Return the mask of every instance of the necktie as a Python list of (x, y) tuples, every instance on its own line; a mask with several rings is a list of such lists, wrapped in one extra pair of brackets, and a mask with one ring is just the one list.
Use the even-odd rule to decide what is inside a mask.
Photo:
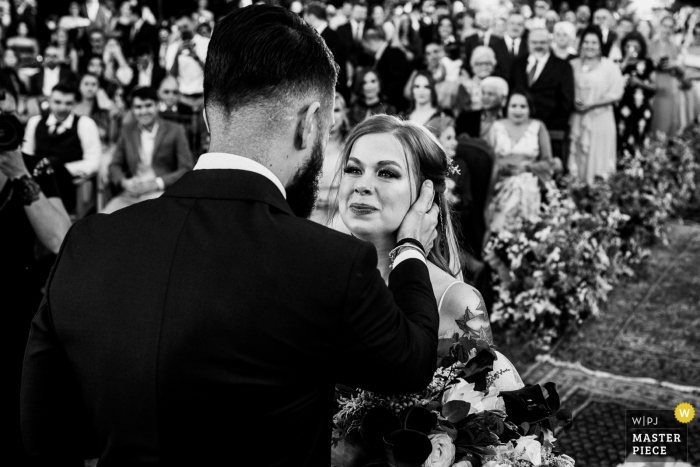
[(515, 39), (511, 39), (511, 54), (512, 56), (516, 56), (516, 48)]
[(538, 60), (536, 58), (534, 62), (534, 63), (530, 70), (528, 74), (528, 86), (532, 86), (533, 82), (534, 82), (538, 64)]

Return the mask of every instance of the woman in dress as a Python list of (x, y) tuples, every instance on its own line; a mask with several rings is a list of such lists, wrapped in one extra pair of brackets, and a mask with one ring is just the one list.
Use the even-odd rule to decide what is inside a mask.
[(371, 10), (371, 17), (372, 23), (375, 28), (379, 28), (383, 29), (386, 39), (390, 44), (394, 38), (396, 28), (392, 22), (387, 21), (386, 13), (383, 5), (379, 4), (375, 4)]
[(58, 49), (61, 55), (61, 61), (70, 68), (73, 73), (78, 73), (78, 54), (76, 50), (71, 44), (69, 34), (67, 30), (59, 28), (52, 34), (52, 41)]
[(486, 211), (486, 222), (489, 232), (494, 234), (503, 230), (514, 231), (520, 228), (523, 220), (535, 221), (539, 217), (541, 200), (540, 191), (540, 181), (548, 181), (551, 177), (553, 165), (550, 139), (545, 125), (538, 120), (530, 119), (532, 104), (527, 95), (516, 92), (511, 94), (506, 104), (506, 118), (494, 123), (486, 141), (491, 145), (495, 156), (490, 199)]
[(436, 90), (436, 86), (431, 73), (426, 70), (415, 72), (410, 82), (410, 106), (405, 116), (408, 120), (421, 125), (425, 125), (430, 120), (443, 113), (438, 105), (438, 98)]
[(678, 62), (680, 47), (674, 43), (673, 37), (675, 22), (672, 16), (666, 16), (661, 21), (657, 38), (649, 44), (649, 56), (655, 64), (656, 72), (656, 95), (653, 102), (652, 132), (660, 131), (670, 136), (676, 133), (681, 127), (681, 83), (679, 79), (682, 72)]
[(656, 89), (655, 84), (656, 80), (653, 63), (647, 56), (647, 48), (643, 36), (637, 32), (633, 31), (622, 40), (621, 46), (623, 53), (623, 60), (621, 64), (622, 73), (626, 83), (623, 96), (616, 109), (616, 114), (618, 125), (618, 146), (621, 151), (627, 150), (631, 151), (635, 147), (644, 143), (650, 130), (652, 117), (652, 100)]
[(613, 106), (623, 97), (625, 83), (619, 68), (615, 63), (602, 55), (602, 36), (599, 28), (593, 26), (584, 30), (581, 38), (580, 57), (571, 61), (576, 88), (575, 111), (571, 118), (569, 173), (587, 183), (592, 183), (597, 175), (605, 178), (616, 171), (617, 135)]
[[(388, 254), (396, 245), (397, 232), (402, 220), (417, 197), (423, 180), (431, 180), (435, 188), (437, 204), (439, 208), (438, 235), (433, 245), (429, 245), (428, 266), (431, 280), (440, 315), (439, 336), (447, 345), (456, 336), (466, 336), (475, 340), (481, 339), (493, 344), (488, 314), (480, 293), (462, 279), (462, 253), (458, 245), (449, 202), (445, 194), (449, 168), (449, 159), (436, 137), (422, 126), (390, 116), (378, 115), (365, 121), (352, 130), (341, 153), (341, 163), (339, 168), (340, 182), (337, 206), (341, 219), (352, 235), (374, 244), (377, 250), (379, 273), (388, 281), (391, 261)], [(508, 359), (498, 352), (494, 370), (502, 368), (510, 370), (500, 383), (500, 390), (516, 389), (523, 386), (517, 372)]]
[(354, 126), (370, 116), (377, 114), (388, 114), (392, 115), (396, 114), (396, 109), (390, 104), (383, 99), (381, 82), (378, 73), (371, 69), (364, 69), (358, 75), (355, 87), (355, 94), (358, 98), (352, 107), (349, 113), (350, 124)]
[(110, 136), (112, 127), (111, 123), (110, 108), (102, 106), (108, 105), (109, 101), (106, 102), (98, 97), (100, 90), (99, 77), (86, 72), (81, 78), (79, 84), (79, 92), (77, 98), (77, 102), (74, 108), (74, 113), (79, 116), (86, 116), (94, 120), (97, 126), (103, 147), (107, 145), (111, 140)]
[(438, 41), (445, 49), (446, 56), (452, 60), (459, 60), (462, 54), (462, 45), (455, 33), (456, 29), (453, 20), (448, 16), (442, 16), (437, 20), (436, 27), (436, 36)]
[(566, 21), (562, 21), (555, 24), (553, 28), (553, 39), (551, 48), (553, 54), (562, 59), (569, 61), (577, 56), (577, 51), (574, 46), (576, 42), (576, 29), (575, 25)]

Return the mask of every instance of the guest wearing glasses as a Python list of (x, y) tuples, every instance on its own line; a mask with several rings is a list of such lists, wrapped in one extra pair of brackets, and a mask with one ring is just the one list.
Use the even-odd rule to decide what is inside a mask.
[(482, 105), (481, 98), (482, 98), (481, 81), (490, 76), (494, 73), (497, 63), (496, 56), (493, 50), (488, 47), (482, 46), (478, 46), (472, 54), (470, 64), (473, 71), (473, 75), (471, 79), (465, 82), (465, 89), (469, 97), (468, 102), (464, 110), (469, 111), (480, 110)]
[(61, 82), (65, 82), (69, 81), (76, 85), (77, 78), (67, 65), (60, 63), (61, 58), (59, 49), (56, 46), (50, 45), (45, 49), (43, 65), (39, 72), (30, 77), (30, 82), (29, 91), (31, 96), (39, 96), (47, 99), (51, 94), (55, 86)]

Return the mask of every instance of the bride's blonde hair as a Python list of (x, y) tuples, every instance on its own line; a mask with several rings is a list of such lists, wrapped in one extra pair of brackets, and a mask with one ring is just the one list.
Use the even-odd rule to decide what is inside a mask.
[[(403, 148), (409, 170), (409, 182), (411, 186), (411, 197), (414, 189), (418, 192), (423, 182), (428, 179), (433, 182), (436, 194), (436, 201), (440, 211), (437, 229), (438, 235), (428, 257), (430, 261), (452, 276), (462, 278), (463, 253), (460, 249), (454, 224), (452, 209), (445, 193), (449, 164), (449, 159), (436, 137), (423, 126), (388, 115), (376, 115), (368, 118), (354, 127), (348, 136), (341, 151), (338, 164), (332, 186), (337, 186), (343, 174), (354, 145), (360, 137), (371, 134), (390, 134), (396, 138)], [(339, 207), (338, 193), (336, 192), (335, 199), (329, 200), (331, 208), (328, 219), (329, 226), (338, 213)], [(413, 180), (412, 172), (420, 175)]]

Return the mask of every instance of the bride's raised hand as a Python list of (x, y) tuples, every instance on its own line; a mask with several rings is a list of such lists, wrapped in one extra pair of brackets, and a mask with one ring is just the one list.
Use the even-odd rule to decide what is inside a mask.
[(419, 197), (411, 207), (404, 218), (398, 230), (397, 241), (407, 238), (412, 238), (421, 242), (425, 249), (426, 253), (429, 251), (428, 246), (432, 245), (437, 236), (437, 228), (439, 210), (438, 205), (434, 203), (434, 193), (433, 181), (427, 180), (422, 185)]

